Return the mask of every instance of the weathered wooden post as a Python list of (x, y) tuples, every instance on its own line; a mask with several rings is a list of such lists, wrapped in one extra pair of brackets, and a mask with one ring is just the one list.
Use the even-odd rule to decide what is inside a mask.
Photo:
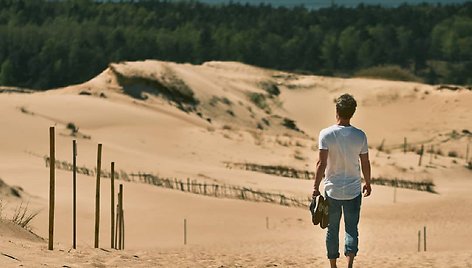
[(187, 191), (190, 192), (191, 192), (190, 183), (190, 178), (187, 178)]
[[(119, 233), (118, 231), (120, 227), (121, 229), (119, 219), (120, 219), (120, 215), (119, 202), (118, 203), (116, 206), (116, 223), (115, 228), (114, 245), (114, 249), (118, 249), (118, 239)], [(119, 198), (118, 199), (119, 201)]]
[(115, 204), (114, 197), (115, 193), (114, 188), (114, 177), (115, 163), (113, 162), (111, 162), (111, 248), (114, 248), (114, 244), (115, 220), (115, 210), (114, 212)]
[(124, 212), (123, 197), (124, 193), (123, 192), (123, 184), (120, 184), (119, 188), (120, 194), (120, 201), (119, 199), (120, 205), (120, 219), (121, 225), (120, 223), (121, 231), (120, 237), (121, 239), (121, 247), (120, 247), (123, 251), (125, 244), (125, 235), (124, 216)]
[(432, 164), (433, 158), (434, 149), (434, 145), (431, 145), (430, 154), (430, 159), (429, 164)]
[(424, 146), (423, 143), (420, 150), (420, 154), (418, 166), (421, 166), (422, 162), (422, 158), (424, 153)]
[(184, 245), (187, 245), (187, 219), (184, 219)]
[(48, 249), (53, 251), (54, 231), (54, 220), (55, 198), (55, 127), (50, 127), (50, 171), (49, 204), (49, 226)]
[(407, 151), (407, 139), (408, 138), (404, 137), (404, 144), (403, 146), (404, 152), (405, 155)]
[(419, 230), (418, 233), (418, 252), (422, 251), (421, 250), (421, 230)]
[(467, 165), (469, 161), (468, 162), (469, 156), (469, 150), (470, 144), (468, 141), (466, 149), (466, 152), (465, 161)]
[(77, 149), (77, 145), (76, 140), (73, 140), (73, 249), (76, 249), (76, 226), (77, 228), (76, 221), (77, 220), (76, 213), (76, 200), (77, 196), (76, 194), (77, 190), (76, 185), (76, 165)]
[(121, 215), (122, 209), (121, 196), (121, 192), (119, 192), (118, 195), (118, 216), (117, 220), (118, 238), (118, 249), (121, 250), (122, 242), (122, 226)]
[(398, 180), (399, 179), (395, 178), (394, 185), (394, 195), (393, 202), (396, 203), (397, 188), (398, 184)]
[(427, 249), (426, 244), (427, 239), (426, 238), (426, 226), (424, 226), (424, 231), (423, 235), (424, 241), (424, 251), (426, 252)]
[(98, 144), (97, 159), (96, 183), (96, 196), (95, 217), (95, 234), (94, 247), (97, 248), (99, 247), (99, 234), (100, 214), (100, 183), (101, 165), (102, 145), (103, 144)]

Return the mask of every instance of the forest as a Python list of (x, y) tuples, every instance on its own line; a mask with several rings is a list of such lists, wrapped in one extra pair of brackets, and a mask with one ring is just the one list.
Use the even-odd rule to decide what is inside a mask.
[(0, 0), (0, 85), (23, 87), (41, 90), (84, 82), (100, 73), (112, 62), (152, 59), (199, 64), (209, 60), (238, 61), (258, 66), (301, 73), (346, 77), (356, 76), (365, 73), (375, 74), (376, 68), (399, 71), (405, 74), (398, 80), (413, 80), (433, 84), (445, 83), (450, 84), (472, 85), (472, 3), (449, 5), (430, 4), (412, 5), (402, 5), (392, 8), (378, 6), (360, 5), (354, 8), (336, 6), (313, 10), (302, 7), (289, 8), (231, 3), (222, 5), (209, 5), (193, 1), (181, 2), (143, 0), (113, 2), (85, 0), (52, 1), (48, 0)]

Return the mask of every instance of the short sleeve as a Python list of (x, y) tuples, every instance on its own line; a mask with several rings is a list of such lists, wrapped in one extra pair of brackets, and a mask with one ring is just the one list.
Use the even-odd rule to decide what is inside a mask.
[(327, 136), (325, 132), (323, 131), (321, 131), (319, 135), (319, 146), (318, 146), (321, 151), (321, 149), (324, 150), (328, 150)]
[(364, 135), (363, 134), (364, 138), (360, 153), (361, 154), (367, 154), (368, 152), (368, 147), (367, 138), (365, 134)]

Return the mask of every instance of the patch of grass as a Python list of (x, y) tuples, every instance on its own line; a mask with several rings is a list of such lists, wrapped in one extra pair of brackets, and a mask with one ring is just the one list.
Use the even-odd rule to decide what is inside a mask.
[(282, 125), (289, 129), (299, 132), (302, 132), (297, 126), (295, 121), (291, 119), (287, 118), (284, 118), (282, 122)]
[(362, 77), (382, 79), (398, 81), (404, 81), (423, 82), (422, 79), (416, 76), (411, 72), (398, 66), (394, 65), (385, 65), (381, 66), (372, 67), (360, 70), (353, 75), (357, 77)]
[(79, 129), (74, 123), (70, 122), (66, 125), (67, 130), (68, 129), (71, 130), (72, 134), (73, 135), (77, 134), (79, 130)]
[(264, 118), (261, 119), (262, 121), (266, 126), (270, 126), (270, 121), (268, 119)]
[(295, 144), (298, 148), (299, 147), (305, 148), (306, 147), (304, 143), (298, 140), (295, 142)]
[(220, 98), (216, 96), (212, 96), (209, 102), (210, 106), (215, 107), (218, 103), (220, 100)]
[(229, 106), (231, 106), (233, 104), (227, 97), (223, 97), (221, 100), (223, 103)]
[(34, 113), (27, 110), (26, 107), (22, 106), (21, 108), (20, 106), (20, 111), (25, 114), (32, 115), (34, 115)]
[(81, 95), (89, 96), (93, 94), (92, 93), (88, 91), (82, 91), (78, 94)]
[(231, 110), (227, 110), (226, 113), (227, 113), (233, 117), (235, 117), (235, 113)]
[(449, 157), (454, 157), (454, 158), (458, 157), (458, 153), (455, 151), (449, 151), (448, 154)]
[(377, 148), (378, 151), (383, 152), (385, 143), (385, 139), (383, 139), (381, 143)]
[(192, 90), (185, 82), (175, 75), (171, 69), (166, 69), (159, 78), (149, 77), (141, 74), (129, 75), (125, 75), (121, 73), (112, 65), (109, 65), (110, 69), (116, 75), (118, 83), (123, 87), (124, 92), (134, 98), (143, 100), (147, 99), (147, 95), (150, 94), (162, 97), (172, 102), (176, 103), (178, 108), (186, 112), (192, 111), (199, 102), (196, 98)]
[(39, 211), (31, 212), (28, 207), (28, 204), (25, 205), (24, 206), (22, 202), (15, 210), (15, 211), (11, 219), (12, 222), (16, 224), (25, 229), (30, 230), (31, 228), (30, 224), (33, 219), (39, 214)]
[(269, 113), (270, 113), (271, 110), (267, 102), (266, 98), (264, 94), (251, 92), (250, 94), (249, 92), (249, 98), (251, 101), (253, 103), (259, 108)]
[(306, 160), (305, 156), (300, 152), (302, 151), (296, 150), (295, 150), (294, 154), (294, 158), (297, 160), (303, 161)]
[(271, 96), (279, 96), (280, 94), (280, 90), (276, 84), (275, 82), (271, 81), (265, 81), (260, 83), (259, 82), (259, 86), (263, 89)]
[(287, 147), (291, 146), (291, 144), (289, 140), (281, 139), (277, 137), (275, 141), (278, 144), (282, 146)]

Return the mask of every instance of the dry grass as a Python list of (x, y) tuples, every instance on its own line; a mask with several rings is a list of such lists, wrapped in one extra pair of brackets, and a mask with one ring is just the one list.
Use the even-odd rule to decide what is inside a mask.
[(357, 72), (354, 76), (359, 77), (375, 78), (380, 79), (384, 79), (396, 81), (405, 81), (422, 82), (422, 79), (418, 77), (408, 70), (402, 68), (398, 66), (390, 65), (385, 66), (379, 66), (363, 69)]
[(4, 201), (0, 199), (0, 219), (10, 221), (25, 229), (30, 231), (31, 230), (31, 226), (30, 224), (33, 219), (39, 214), (39, 211), (37, 211), (31, 212), (28, 206), (28, 202), (25, 206), (23, 202), (18, 206), (17, 206), (11, 218), (5, 216), (4, 212), (7, 206), (7, 205)]
[(39, 211), (37, 211), (31, 212), (28, 207), (28, 202), (25, 206), (22, 201), (22, 203), (15, 209), (15, 211), (11, 219), (12, 222), (16, 224), (25, 229), (30, 230), (31, 228), (30, 224), (33, 219), (39, 214)]
[(304, 156), (300, 150), (295, 150), (294, 153), (294, 158), (297, 160), (303, 161), (306, 160), (306, 157)]

